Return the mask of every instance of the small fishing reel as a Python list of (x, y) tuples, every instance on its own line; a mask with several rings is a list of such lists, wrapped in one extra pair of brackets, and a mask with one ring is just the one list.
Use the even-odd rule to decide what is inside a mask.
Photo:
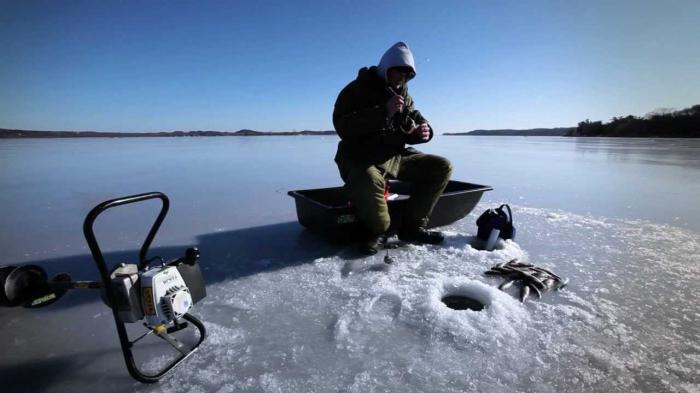
[[(83, 228), (86, 239), (101, 276), (101, 281), (73, 281), (69, 273), (59, 273), (50, 280), (42, 267), (36, 265), (0, 266), (0, 306), (36, 308), (47, 306), (56, 302), (70, 289), (100, 289), (103, 302), (112, 310), (128, 372), (137, 380), (146, 383), (156, 382), (196, 351), (206, 336), (206, 330), (201, 321), (188, 313), (195, 304), (206, 296), (206, 288), (198, 262), (200, 255), (197, 248), (188, 248), (183, 257), (165, 261), (159, 257), (146, 259), (148, 249), (168, 210), (169, 200), (163, 193), (154, 192), (106, 201), (92, 209), (85, 219)], [(98, 215), (109, 208), (156, 198), (161, 199), (162, 207), (140, 251), (138, 264), (121, 263), (109, 271), (93, 231), (93, 224)], [(134, 344), (150, 334), (155, 334), (180, 352), (180, 356), (156, 374), (147, 374), (139, 369), (132, 354)], [(187, 346), (171, 334), (189, 327), (189, 322), (199, 331), (199, 341), (193, 346)], [(132, 341), (129, 337), (124, 324), (144, 321), (147, 332)]]

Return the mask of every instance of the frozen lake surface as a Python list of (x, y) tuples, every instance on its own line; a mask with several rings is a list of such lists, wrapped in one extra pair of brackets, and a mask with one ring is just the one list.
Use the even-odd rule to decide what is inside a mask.
[[(380, 256), (360, 258), (351, 246), (333, 245), (302, 229), (296, 222), (293, 201), (285, 191), (339, 185), (333, 161), (336, 137), (173, 138), (0, 141), (0, 244), (7, 264), (35, 263), (44, 266), (51, 274), (68, 270), (76, 280), (98, 278), (81, 233), (83, 216), (97, 203), (113, 197), (158, 190), (171, 196), (171, 212), (157, 237), (151, 255), (178, 256), (191, 244), (200, 247), (208, 294), (192, 311), (207, 324), (209, 336), (197, 354), (159, 385), (142, 385), (131, 380), (124, 367), (111, 314), (94, 293), (69, 293), (61, 302), (41, 310), (0, 309), (0, 329), (7, 345), (0, 360), (0, 378), (6, 391), (325, 392), (451, 392), (660, 391), (697, 392), (700, 388), (700, 316), (698, 282), (700, 247), (700, 141), (441, 136), (420, 150), (448, 156), (455, 166), (454, 179), (494, 186), (470, 216), (446, 228), (447, 242), (438, 246), (409, 246), (390, 251), (396, 262), (388, 269)], [(567, 288), (521, 304), (514, 291), (502, 292), (495, 287), (502, 281), (482, 275), (492, 264), (522, 258), (571, 279)], [(98, 233), (112, 262), (133, 260), (158, 205), (151, 203), (107, 213), (99, 220)], [(502, 242), (494, 253), (471, 248), (477, 214), (504, 201), (513, 206), (518, 242)], [(439, 301), (445, 294), (470, 294), (487, 304), (481, 312), (450, 310)], [(146, 367), (156, 367), (165, 360), (161, 343), (147, 341), (139, 353)]]

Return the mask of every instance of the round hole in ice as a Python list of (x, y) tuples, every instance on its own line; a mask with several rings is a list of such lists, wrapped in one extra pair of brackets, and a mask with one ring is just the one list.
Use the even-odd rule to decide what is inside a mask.
[(448, 294), (441, 299), (442, 301), (448, 308), (456, 310), (467, 310), (480, 311), (484, 309), (485, 305), (480, 301), (468, 296), (461, 294)]

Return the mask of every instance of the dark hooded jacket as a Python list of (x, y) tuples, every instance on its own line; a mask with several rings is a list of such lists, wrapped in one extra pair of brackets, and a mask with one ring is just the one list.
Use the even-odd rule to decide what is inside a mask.
[[(410, 66), (415, 70), (411, 56), (410, 61), (403, 60), (401, 56), (394, 56), (387, 61), (384, 60), (396, 45), (383, 57), (379, 67), (363, 68), (359, 70), (358, 77), (341, 91), (336, 101), (333, 116), (334, 127), (341, 139), (335, 160), (345, 181), (348, 166), (364, 166), (375, 165), (393, 178), (397, 175), (401, 157), (418, 152), (412, 148), (406, 148), (405, 144), (414, 144), (425, 143), (418, 133), (407, 134), (417, 124), (428, 122), (414, 107), (413, 101), (405, 84), (400, 91), (392, 91), (386, 84), (386, 72), (389, 68), (399, 66)], [(389, 119), (386, 105), (389, 99), (393, 97), (394, 93), (402, 95), (404, 99), (404, 110)], [(433, 136), (433, 131), (431, 127), (429, 141)]]

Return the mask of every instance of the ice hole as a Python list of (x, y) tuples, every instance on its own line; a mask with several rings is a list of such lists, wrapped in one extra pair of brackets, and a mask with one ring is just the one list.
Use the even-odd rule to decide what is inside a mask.
[(441, 300), (448, 308), (456, 310), (467, 310), (480, 311), (484, 309), (485, 305), (480, 301), (468, 296), (460, 294), (445, 295)]

